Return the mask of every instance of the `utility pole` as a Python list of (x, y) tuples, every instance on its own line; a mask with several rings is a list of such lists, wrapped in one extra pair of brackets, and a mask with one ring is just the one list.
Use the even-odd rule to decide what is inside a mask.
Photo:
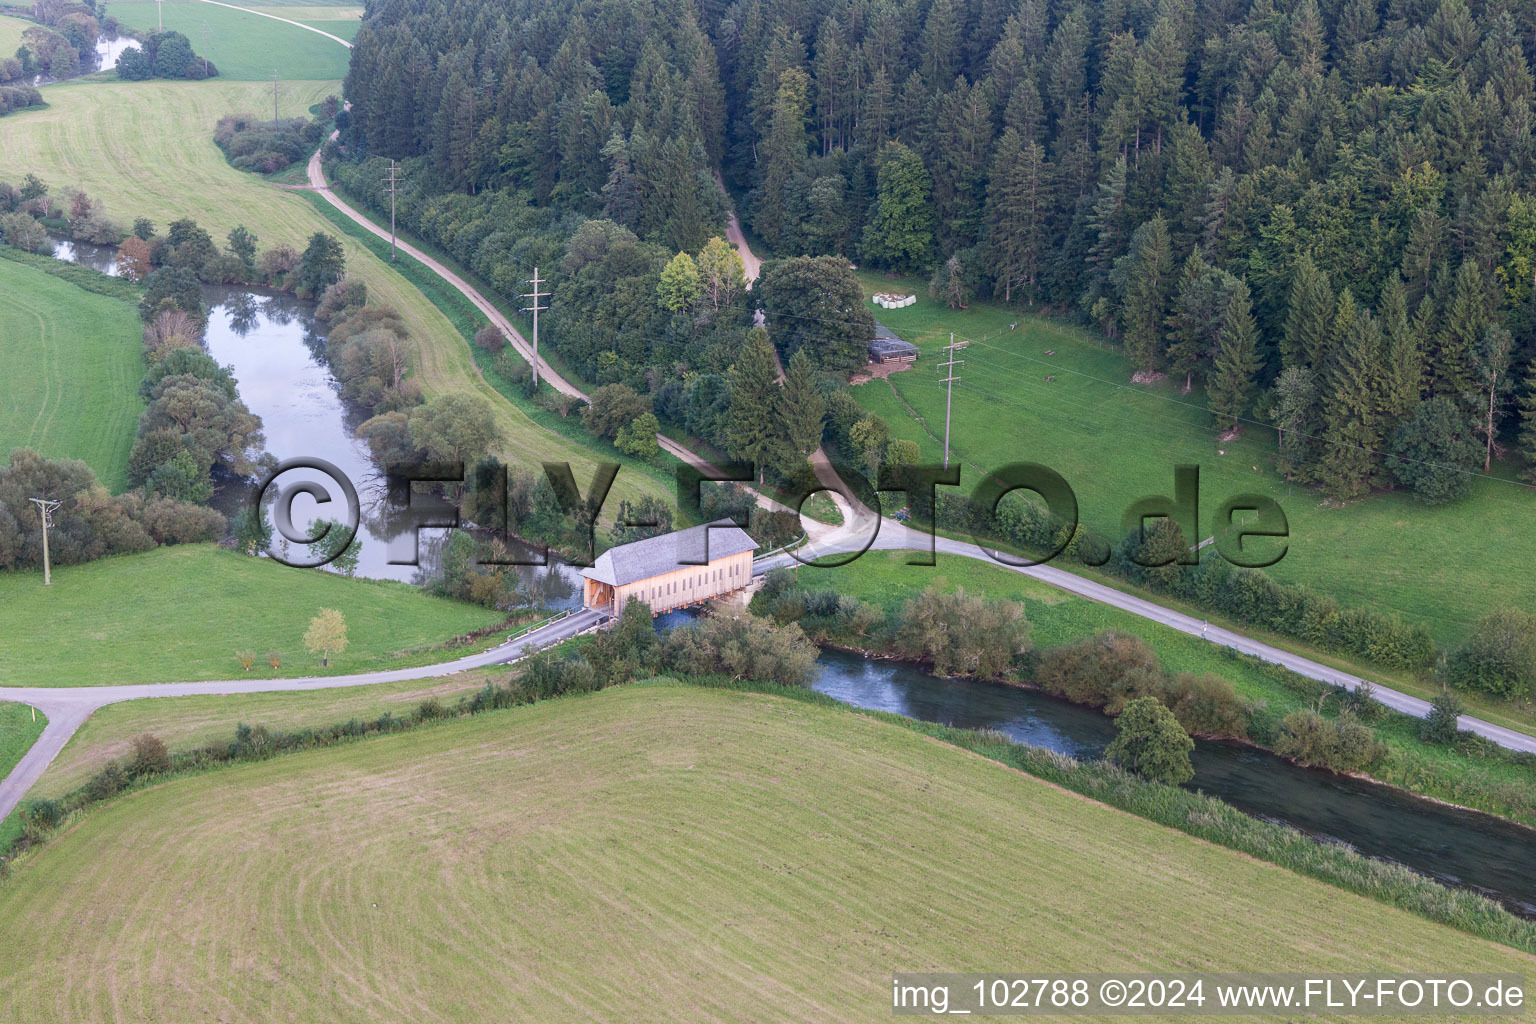
[(207, 27), (206, 20), (203, 20), (202, 26), (203, 30), (204, 60), (204, 64), (205, 80), (208, 76), (209, 65), (208, 54)]
[(540, 306), (540, 299), (548, 297), (550, 293), (540, 292), (540, 285), (547, 282), (540, 279), (537, 266), (533, 270), (533, 279), (524, 282), (533, 286), (533, 291), (519, 297), (532, 300), (532, 306), (522, 308), (523, 311), (532, 313), (533, 337), (533, 358), (532, 363), (534, 388), (538, 387), (539, 364), (538, 347), (538, 315), (540, 311), (547, 310), (547, 306)]
[(396, 197), (400, 180), (396, 161), (392, 158), (389, 171), (389, 178), (385, 179), (391, 199), (391, 230), (390, 234), (391, 246), (391, 262), (396, 261), (396, 223), (395, 219)]
[(48, 531), (52, 524), (52, 516), (54, 512), (60, 505), (60, 501), (34, 497), (30, 501), (38, 506), (42, 524), (44, 580), (46, 586), (51, 584), (51, 570), (49, 558)]
[(161, 0), (157, 0), (157, 32), (163, 32), (163, 5)]
[(278, 110), (278, 71), (274, 68), (273, 77), (273, 91), (274, 113), (274, 131), (278, 130), (278, 123), (279, 119)]
[(970, 343), (962, 342), (957, 345), (951, 332), (949, 345), (947, 347), (948, 361), (939, 364), (946, 374), (941, 383), (947, 383), (946, 411), (943, 468), (948, 469), (950, 438), (950, 430), (953, 384), (961, 379), (955, 375), (954, 367), (963, 365), (964, 360), (956, 360), (954, 356), (956, 351), (962, 350)]

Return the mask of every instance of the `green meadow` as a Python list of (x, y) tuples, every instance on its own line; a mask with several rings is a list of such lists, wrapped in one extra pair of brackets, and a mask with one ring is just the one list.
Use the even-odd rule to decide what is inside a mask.
[[(0, 573), (0, 608), (4, 608), (4, 643), (0, 645), (0, 685), (72, 686), (343, 674), (446, 660), (471, 649), (445, 649), (445, 640), (500, 622), (502, 615), (479, 606), (436, 598), (403, 583), (346, 578), (317, 570), (296, 569), (206, 545), (184, 545), (55, 568), (52, 585), (44, 591), (40, 573)], [(348, 625), (349, 647), (325, 668), (301, 644), (310, 619), (325, 607), (341, 610)], [(240, 651), (254, 652), (258, 660), (247, 673), (235, 659)], [(269, 651), (281, 656), (276, 671), (265, 661)]]
[[(255, 13), (188, 0), (174, 0), (161, 4), (139, 0), (118, 0), (110, 5), (110, 13), (125, 25), (141, 30), (154, 31), (162, 14), (165, 30), (180, 31), (188, 37), (196, 54), (214, 62), (222, 79), (272, 82), (275, 73), (280, 81), (323, 81), (344, 78), (348, 65), (348, 49), (323, 36)], [(296, 21), (306, 20), (273, 10), (277, 16)]]
[(19, 447), (29, 447), (50, 458), (83, 459), (105, 485), (116, 492), (126, 486), (126, 467), (143, 401), (136, 390), (143, 373), (139, 322), (134, 308), (124, 301), (93, 293), (21, 263), (0, 258), (0, 382), (0, 458)]
[(1129, 363), (1117, 349), (1081, 331), (980, 301), (954, 312), (929, 299), (921, 282), (863, 274), (865, 290), (917, 292), (919, 302), (900, 311), (870, 307), (881, 322), (922, 349), (913, 368), (853, 388), (861, 406), (886, 418), (895, 436), (917, 441), (929, 462), (941, 458), (946, 395), (937, 366), (950, 333), (970, 340), (954, 391), (951, 432), (952, 455), (963, 464), (962, 483), (969, 490), (986, 472), (1013, 461), (1040, 462), (1063, 475), (1077, 494), (1082, 521), (1107, 536), (1118, 537), (1123, 513), (1139, 497), (1172, 493), (1175, 465), (1200, 466), (1201, 540), (1223, 527), (1214, 521), (1221, 502), (1239, 493), (1258, 492), (1278, 500), (1290, 523), (1289, 551), (1270, 571), (1280, 579), (1312, 585), (1349, 605), (1367, 605), (1427, 624), (1439, 644), (1457, 644), (1480, 616), (1502, 605), (1536, 607), (1536, 577), (1513, 569), (1536, 564), (1536, 495), (1505, 465), (1477, 481), (1470, 497), (1449, 506), (1428, 507), (1404, 492), (1382, 493), (1338, 508), (1312, 489), (1286, 482), (1273, 471), (1274, 436), (1269, 429), (1249, 425), (1235, 441), (1218, 441), (1200, 390), (1182, 396), (1178, 382), (1131, 384)]

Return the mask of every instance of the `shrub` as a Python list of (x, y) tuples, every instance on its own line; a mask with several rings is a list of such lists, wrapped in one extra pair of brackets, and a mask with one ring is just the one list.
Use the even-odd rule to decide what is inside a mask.
[(1166, 681), (1162, 699), (1179, 722), (1189, 733), (1212, 737), (1241, 738), (1246, 736), (1250, 710), (1249, 703), (1237, 695), (1230, 681), (1214, 674), (1179, 673)]
[(120, 792), (128, 784), (128, 779), (121, 765), (115, 760), (104, 765), (86, 784), (85, 791), (88, 798), (96, 801), (108, 799)]
[(1377, 740), (1373, 732), (1350, 713), (1344, 711), (1335, 722), (1330, 722), (1314, 711), (1302, 710), (1288, 715), (1282, 720), (1275, 748), (1278, 753), (1303, 763), (1342, 772), (1361, 771), (1378, 762), (1386, 755), (1386, 746)]
[(166, 744), (156, 736), (145, 733), (132, 740), (132, 752), (129, 760), (127, 773), (134, 778), (167, 772), (171, 766), (171, 759)]
[(1506, 698), (1529, 697), (1536, 682), (1536, 616), (1515, 608), (1507, 608), (1493, 612), (1479, 621), (1468, 640), (1449, 654), (1444, 667), (1444, 676), (1452, 685), (1482, 691)]
[(1117, 630), (1106, 630), (1084, 639), (1042, 651), (1036, 673), (1036, 682), (1048, 692), (1074, 702), (1115, 712), (1129, 699), (1159, 692), (1162, 688), (1163, 669), (1154, 650), (1142, 638)]
[(507, 347), (508, 342), (506, 336), (500, 328), (492, 324), (487, 324), (477, 330), (474, 336), (476, 345), (493, 355), (500, 353)]
[(900, 613), (896, 642), (898, 654), (932, 663), (934, 673), (945, 676), (971, 676), (999, 679), (1009, 671), (1015, 657), (1030, 650), (1030, 625), (1019, 602), (1002, 600), (992, 601), (967, 595), (962, 587), (946, 593), (936, 583), (905, 603)]
[(746, 614), (718, 616), (672, 630), (662, 642), (662, 662), (665, 667), (687, 674), (727, 673), (733, 677), (772, 682), (787, 686), (807, 686), (814, 675), (818, 650), (796, 623), (779, 627), (771, 621)]
[(1149, 779), (1170, 784), (1187, 782), (1195, 774), (1189, 756), (1194, 747), (1193, 741), (1170, 711), (1156, 697), (1138, 697), (1126, 703), (1116, 722), (1117, 736), (1105, 750), (1105, 757), (1115, 763)]
[(1420, 724), (1420, 736), (1424, 741), (1439, 744), (1447, 744), (1456, 740), (1459, 733), (1459, 718), (1464, 710), (1463, 704), (1457, 695), (1446, 688), (1432, 700), (1430, 712)]
[(21, 818), (24, 836), (29, 840), (34, 842), (60, 825), (63, 819), (64, 813), (62, 806), (56, 801), (49, 799), (34, 799), (24, 805), (21, 810)]

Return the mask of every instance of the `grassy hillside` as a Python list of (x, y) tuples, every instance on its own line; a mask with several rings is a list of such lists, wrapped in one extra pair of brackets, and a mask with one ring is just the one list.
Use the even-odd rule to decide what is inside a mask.
[[(275, 70), (280, 80), (334, 80), (345, 76), (348, 64), (348, 49), (323, 36), (258, 14), (187, 0), (173, 0), (162, 4), (164, 29), (184, 32), (199, 57), (206, 56), (219, 68), (219, 79), (265, 81), (270, 85)], [(157, 3), (141, 0), (122, 0), (112, 3), (110, 13), (125, 25), (136, 29), (154, 31), (157, 24)], [(294, 14), (273, 10), (271, 14), (296, 21), (305, 20)]]
[(31, 447), (47, 457), (84, 459), (108, 488), (121, 491), (138, 416), (144, 407), (136, 388), (143, 373), (138, 319), (131, 305), (86, 291), (57, 278), (9, 260), (0, 260), (0, 382), (0, 460), (15, 447)]
[(0, 56), (13, 56), (17, 48), (23, 44), (23, 32), (34, 23), (19, 18), (0, 16)]
[(232, 1019), (480, 1021), (514, 1019), (885, 1020), (891, 969), (984, 970), (1008, 963), (1041, 970), (1530, 971), (1530, 958), (1260, 863), (1081, 798), (904, 729), (833, 709), (747, 694), (650, 685), (610, 691), (166, 783), (91, 814), (18, 869), (0, 906), (0, 1014), (10, 1021), (184, 1019), (212, 1009)]
[(1350, 605), (1369, 605), (1425, 623), (1440, 643), (1459, 643), (1476, 619), (1496, 607), (1536, 605), (1536, 579), (1509, 574), (1509, 566), (1536, 562), (1536, 536), (1523, 527), (1536, 512), (1536, 493), (1511, 481), (1509, 469), (1496, 467), (1496, 479), (1480, 478), (1467, 500), (1432, 509), (1401, 491), (1331, 508), (1315, 490), (1287, 483), (1273, 472), (1273, 433), (1250, 425), (1236, 442), (1218, 442), (1201, 390), (1180, 396), (1181, 381), (1149, 386), (1129, 384), (1129, 363), (1120, 352), (1084, 334), (986, 302), (953, 312), (932, 301), (919, 283), (865, 274), (866, 294), (881, 290), (916, 291), (919, 302), (902, 310), (873, 309), (882, 323), (920, 346), (923, 355), (913, 369), (853, 389), (860, 403), (889, 421), (894, 435), (917, 441), (930, 462), (941, 458), (945, 397), (935, 366), (950, 331), (977, 340), (966, 350), (952, 410), (952, 451), (965, 463), (964, 486), (972, 487), (981, 472), (1020, 458), (1042, 463), (1061, 473), (1076, 491), (1083, 521), (1110, 536), (1119, 536), (1120, 518), (1131, 503), (1144, 495), (1172, 494), (1174, 465), (1194, 462), (1201, 470), (1201, 539), (1213, 533), (1215, 513), (1226, 498), (1242, 492), (1262, 492), (1278, 500), (1289, 519), (1291, 538), (1287, 556), (1270, 571), (1279, 578), (1311, 584)]
[[(147, 215), (160, 226), (189, 215), (221, 241), (231, 228), (242, 223), (258, 234), (262, 248), (282, 241), (301, 250), (311, 233), (325, 230), (343, 241), (349, 272), (367, 283), (370, 295), (399, 309), (413, 333), (413, 370), (429, 396), (468, 392), (486, 399), (496, 411), (505, 439), (503, 454), (525, 466), (547, 461), (570, 462), (580, 487), (588, 486), (597, 459), (588, 447), (544, 429), (506, 399), (480, 375), (467, 342), (450, 321), (423, 293), (363, 245), (336, 228), (302, 197), (232, 168), (212, 140), (213, 125), (226, 112), (270, 110), (271, 85), (217, 80), (197, 83), (66, 83), (47, 87), (50, 109), (7, 117), (5, 146), (0, 147), (0, 180), (18, 181), (30, 170), (58, 188), (74, 183), (106, 202), (110, 214), (124, 221)], [(340, 82), (299, 82), (279, 85), (284, 116), (304, 114), (310, 105), (339, 90)], [(611, 516), (622, 499), (650, 494), (671, 501), (671, 488), (637, 472), (619, 474), (607, 507)]]
[[(445, 659), (453, 653), (435, 647), (448, 639), (497, 622), (502, 616), (479, 606), (433, 598), (406, 584), (345, 578), (315, 570), (299, 570), (205, 545), (186, 545), (56, 569), (52, 586), (43, 591), (40, 573), (0, 573), (0, 685), (72, 686), (235, 678), (243, 674), (233, 655), (242, 650), (254, 651), (259, 660), (249, 673), (255, 677), (342, 674)], [(348, 622), (350, 647), (322, 671), (319, 658), (305, 652), (301, 640), (311, 618), (323, 608), (339, 608)], [(281, 668), (274, 672), (263, 659), (270, 650), (282, 654)]]

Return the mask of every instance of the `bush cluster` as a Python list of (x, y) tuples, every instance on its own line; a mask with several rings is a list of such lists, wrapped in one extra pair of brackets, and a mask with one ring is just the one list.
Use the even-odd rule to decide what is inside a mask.
[(306, 159), (320, 142), (324, 134), (324, 124), (317, 119), (289, 118), (275, 122), (250, 114), (231, 114), (220, 118), (215, 127), (214, 140), (236, 169), (261, 174), (270, 174)]
[(325, 289), (316, 311), (316, 318), (331, 325), (326, 340), (326, 356), (346, 400), (375, 413), (406, 410), (422, 403), (421, 389), (415, 380), (407, 377), (411, 347), (409, 332), (402, 317), (391, 305), (369, 305), (366, 284), (354, 278), (344, 278)]
[(1130, 700), (1153, 697), (1165, 705), (1188, 733), (1209, 737), (1246, 738), (1252, 705), (1237, 694), (1230, 681), (1213, 674), (1167, 673), (1152, 647), (1142, 638), (1117, 630), (1106, 630), (1077, 641), (1047, 649), (1039, 654), (1034, 679), (1046, 692), (1117, 715)]
[(1355, 657), (1391, 668), (1421, 670), (1434, 665), (1437, 653), (1427, 628), (1366, 608), (1341, 608), (1334, 598), (1302, 585), (1279, 583), (1262, 570), (1235, 567), (1220, 557), (1207, 556), (1197, 565), (1145, 566), (1189, 549), (1178, 526), (1170, 520), (1157, 520), (1146, 532), (1145, 540), (1134, 532), (1113, 547), (1080, 524), (1073, 532), (1041, 506), (1030, 502), (1005, 502), (994, 517), (968, 497), (941, 492), (938, 501), (939, 523), (946, 528), (966, 531), (1040, 553), (1062, 548), (1062, 555), (1110, 572), (1138, 585), (1302, 641), (1323, 650)]
[(1307, 709), (1291, 713), (1281, 720), (1275, 750), (1302, 763), (1341, 772), (1364, 771), (1381, 762), (1387, 756), (1387, 747), (1377, 739), (1373, 731), (1348, 711), (1341, 712), (1335, 720), (1330, 721), (1314, 711)]

